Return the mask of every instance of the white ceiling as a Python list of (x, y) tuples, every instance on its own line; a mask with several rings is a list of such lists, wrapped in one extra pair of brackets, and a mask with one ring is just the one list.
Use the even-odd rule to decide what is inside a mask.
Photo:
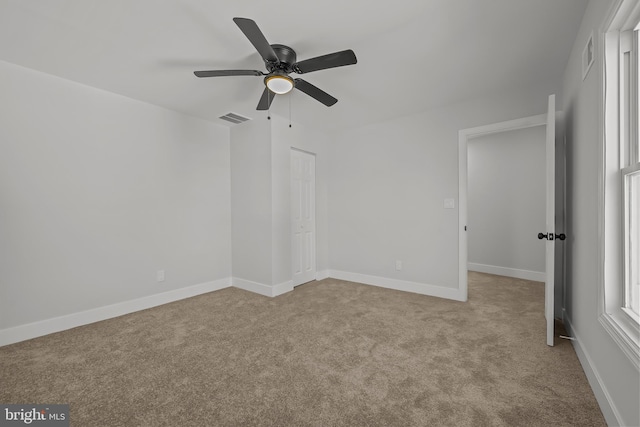
[(341, 129), (405, 115), (503, 90), (546, 82), (559, 82), (588, 0), (325, 0), (307, 3), (276, 0), (31, 0), (1, 0), (0, 5), (0, 59), (222, 124), (217, 117), (231, 111), (258, 119), (267, 115), (255, 109), (264, 87), (260, 77), (195, 78), (194, 70), (225, 69), (264, 69), (264, 62), (231, 18), (244, 17), (255, 20), (269, 42), (288, 45), (298, 52), (298, 61), (345, 49), (354, 49), (359, 62), (355, 65), (305, 74), (303, 78), (339, 99), (337, 104), (328, 108), (299, 91), (275, 99), (271, 111), (288, 118), (290, 96), (293, 120), (316, 128)]

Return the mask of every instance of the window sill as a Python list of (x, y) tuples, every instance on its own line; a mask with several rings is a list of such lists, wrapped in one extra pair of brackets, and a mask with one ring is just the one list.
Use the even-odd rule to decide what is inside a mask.
[(599, 318), (600, 322), (613, 339), (623, 351), (638, 371), (640, 371), (640, 329), (638, 324), (636, 323), (620, 310), (620, 313), (602, 313)]

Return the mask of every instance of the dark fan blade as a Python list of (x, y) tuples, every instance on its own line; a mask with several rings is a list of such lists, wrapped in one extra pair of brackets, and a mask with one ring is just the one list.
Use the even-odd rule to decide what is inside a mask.
[(268, 42), (259, 28), (253, 20), (245, 18), (241, 18), (235, 17), (233, 20), (253, 45), (265, 61), (273, 63), (279, 63), (279, 60), (275, 52)]
[(351, 50), (345, 50), (343, 51), (329, 54), (305, 60), (297, 63), (293, 65), (293, 69), (296, 73), (300, 74), (337, 67), (356, 64), (357, 60), (355, 53)]
[(338, 100), (315, 86), (302, 79), (295, 79), (295, 88), (305, 93), (320, 102), (327, 106), (331, 106), (335, 104)]
[(261, 72), (256, 70), (211, 70), (207, 71), (194, 71), (195, 76), (200, 77), (214, 77), (237, 76), (261, 76), (265, 74)]
[(257, 106), (257, 110), (268, 110), (276, 95), (276, 94), (270, 91), (266, 87)]

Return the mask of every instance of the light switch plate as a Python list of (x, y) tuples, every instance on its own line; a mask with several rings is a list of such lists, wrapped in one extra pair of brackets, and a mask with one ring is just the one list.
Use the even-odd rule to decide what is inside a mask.
[(447, 209), (454, 209), (455, 207), (455, 199), (451, 198), (447, 199), (444, 199), (444, 208)]

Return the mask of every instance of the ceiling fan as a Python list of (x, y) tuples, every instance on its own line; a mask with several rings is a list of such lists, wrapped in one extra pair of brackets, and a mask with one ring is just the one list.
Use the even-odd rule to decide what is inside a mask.
[(312, 84), (300, 78), (290, 78), (289, 73), (303, 74), (320, 70), (356, 64), (357, 60), (355, 54), (352, 50), (345, 50), (297, 62), (296, 52), (290, 47), (279, 44), (269, 44), (256, 23), (250, 19), (237, 17), (232, 19), (253, 45), (264, 60), (267, 73), (256, 70), (222, 70), (194, 71), (196, 77), (255, 76), (264, 76), (265, 88), (256, 110), (268, 110), (276, 94), (285, 94), (295, 88), (308, 95), (327, 106), (333, 106), (338, 100)]

